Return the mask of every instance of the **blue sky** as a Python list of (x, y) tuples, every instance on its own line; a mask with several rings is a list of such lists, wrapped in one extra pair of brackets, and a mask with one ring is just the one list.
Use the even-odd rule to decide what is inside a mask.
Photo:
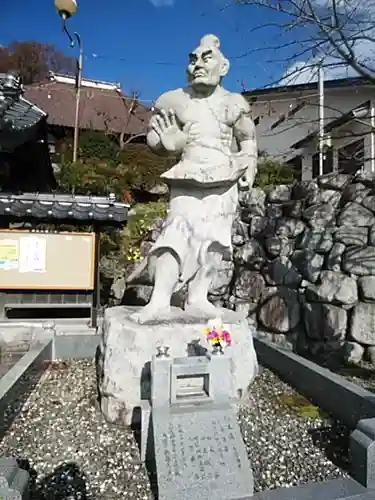
[[(225, 82), (226, 88), (241, 91), (241, 80), (249, 88), (262, 87), (280, 77), (285, 66), (281, 63), (269, 62), (271, 55), (257, 52), (242, 56), (253, 49), (269, 44), (273, 35), (270, 29), (253, 30), (269, 21), (266, 11), (250, 7), (235, 6), (221, 10), (227, 0), (79, 0), (79, 9), (76, 16), (69, 20), (69, 29), (78, 31), (82, 37), (85, 55), (84, 66), (84, 76), (103, 80), (120, 82), (125, 91), (136, 89), (144, 101), (152, 101), (164, 91), (184, 84), (187, 56), (205, 33), (214, 33), (221, 38), (223, 52), (231, 58), (231, 71)], [(75, 49), (70, 49), (67, 38), (61, 31), (60, 19), (54, 9), (53, 0), (12, 0), (2, 5), (0, 43), (5, 45), (14, 40), (37, 40), (43, 43), (53, 43), (67, 54), (76, 55)]]

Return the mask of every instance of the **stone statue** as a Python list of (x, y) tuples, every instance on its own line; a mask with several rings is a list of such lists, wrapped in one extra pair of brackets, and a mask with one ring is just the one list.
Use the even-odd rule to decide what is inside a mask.
[(154, 287), (150, 302), (131, 318), (141, 323), (159, 319), (169, 313), (172, 294), (186, 284), (189, 288), (184, 310), (194, 311), (209, 317), (221, 315), (215, 306), (209, 302), (207, 297), (212, 278), (217, 271), (223, 258), (231, 259), (231, 230), (238, 203), (238, 183), (252, 187), (257, 167), (257, 148), (254, 123), (251, 117), (249, 104), (241, 95), (227, 91), (220, 84), (229, 71), (229, 63), (220, 50), (220, 41), (215, 35), (207, 35), (202, 38), (198, 47), (190, 54), (187, 72), (189, 86), (170, 91), (160, 96), (155, 105), (149, 127), (147, 143), (154, 152), (161, 155), (169, 154), (180, 155), (180, 161), (161, 176), (170, 187), (170, 201), (167, 219), (159, 237), (148, 255), (148, 271), (154, 283)]

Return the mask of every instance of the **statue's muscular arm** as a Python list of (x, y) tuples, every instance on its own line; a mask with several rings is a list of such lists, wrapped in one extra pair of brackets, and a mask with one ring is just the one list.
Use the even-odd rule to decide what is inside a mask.
[(247, 166), (246, 177), (245, 181), (249, 188), (252, 187), (257, 171), (257, 145), (254, 120), (252, 120), (250, 107), (246, 100), (240, 94), (235, 94), (232, 96), (233, 100), (233, 104), (236, 110), (237, 119), (234, 123), (233, 132), (238, 146), (239, 152), (234, 154), (234, 159), (235, 161)]

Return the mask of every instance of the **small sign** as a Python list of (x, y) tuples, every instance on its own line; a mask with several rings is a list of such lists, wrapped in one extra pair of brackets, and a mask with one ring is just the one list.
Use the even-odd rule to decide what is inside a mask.
[(0, 240), (0, 269), (7, 270), (17, 269), (19, 265), (19, 246), (17, 240), (7, 239), (3, 239), (5, 240)]
[(28, 236), (20, 238), (20, 244), (19, 269), (20, 273), (31, 273), (33, 272), (42, 273), (46, 272), (46, 240), (43, 238), (35, 236)]

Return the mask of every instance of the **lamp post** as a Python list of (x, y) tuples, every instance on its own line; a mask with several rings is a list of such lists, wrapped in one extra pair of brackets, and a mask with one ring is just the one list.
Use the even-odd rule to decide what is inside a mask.
[(75, 117), (74, 127), (73, 150), (73, 162), (77, 161), (78, 138), (79, 132), (79, 117), (80, 97), (83, 62), (83, 48), (80, 35), (75, 31), (72, 36), (68, 30), (65, 21), (74, 15), (78, 9), (76, 0), (55, 0), (54, 3), (56, 9), (62, 19), (63, 29), (70, 41), (70, 46), (73, 48), (76, 42), (79, 50), (79, 57), (77, 62), (76, 75), (76, 94)]

